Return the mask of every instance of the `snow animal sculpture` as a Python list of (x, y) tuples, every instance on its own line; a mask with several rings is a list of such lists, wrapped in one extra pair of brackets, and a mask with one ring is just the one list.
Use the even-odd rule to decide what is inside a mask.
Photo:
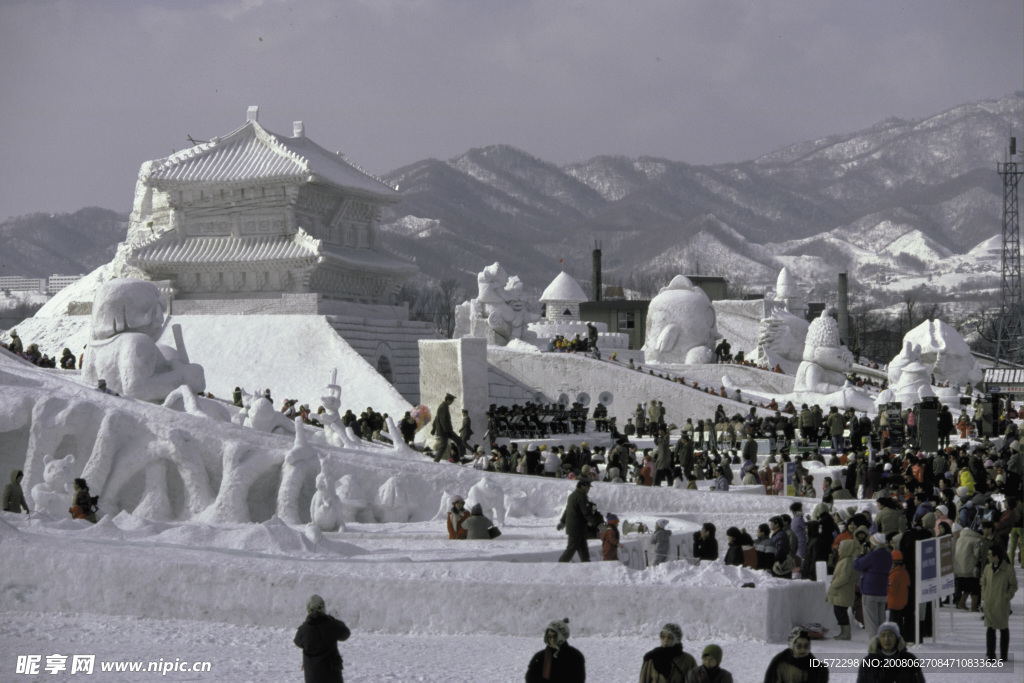
[(246, 413), (242, 424), (257, 431), (273, 433), (294, 433), (295, 425), (286, 417), (274, 409), (271, 401), (261, 395), (257, 394), (250, 399), (247, 405), (241, 409)]
[(708, 296), (683, 275), (677, 275), (649, 304), (644, 350), (646, 363), (680, 363), (693, 364), (714, 362), (714, 348), (719, 334), (716, 328), (716, 314)]
[(60, 459), (56, 459), (48, 454), (43, 456), (43, 482), (32, 487), (31, 495), (35, 505), (33, 510), (45, 512), (54, 518), (61, 519), (68, 516), (68, 510), (71, 505), (73, 489), (75, 455), (70, 454)]
[[(916, 359), (927, 367), (938, 383), (948, 381), (952, 384), (977, 384), (982, 378), (981, 368), (963, 337), (952, 327), (940, 320), (927, 320), (908, 332), (904, 337), (904, 351), (908, 342), (912, 344), (918, 349)], [(898, 381), (900, 369), (914, 359), (907, 359), (902, 352), (892, 360), (889, 366), (890, 385)]]
[(122, 395), (153, 402), (161, 402), (176, 388), (185, 383), (195, 394), (205, 390), (205, 379), (202, 366), (190, 363), (178, 328), (173, 328), (177, 349), (156, 343), (164, 326), (166, 306), (162, 295), (152, 282), (130, 279), (110, 280), (100, 286), (94, 298), (91, 325), (91, 340), (83, 364), (82, 377), (87, 384), (95, 385), (99, 379), (105, 379), (108, 388)]
[(351, 474), (346, 474), (337, 479), (335, 486), (335, 492), (341, 502), (344, 522), (368, 522), (373, 521), (368, 512), (368, 505), (355, 477)]
[(480, 271), (477, 277), (478, 291), (477, 297), (456, 307), (456, 321), (454, 337), (486, 337), (491, 345), (505, 346), (514, 339), (530, 342), (536, 341), (536, 334), (528, 329), (528, 325), (541, 317), (526, 311), (526, 303), (523, 299), (523, 284), (517, 276), (509, 277), (498, 261)]
[(824, 312), (809, 325), (804, 348), (803, 358), (795, 377), (793, 395), (796, 402), (816, 403), (824, 407), (835, 406), (842, 408), (851, 407), (860, 410), (873, 412), (875, 408), (868, 395), (847, 381), (845, 373), (852, 371), (853, 361), (852, 353), (841, 345), (837, 321)]
[(499, 525), (504, 524), (506, 514), (505, 493), (503, 489), (491, 480), (489, 476), (485, 475), (469, 489), (466, 498), (466, 507), (471, 509), (476, 504), (480, 504), (485, 514), (493, 512), (492, 520)]
[(316, 475), (316, 491), (312, 498), (310, 510), (311, 516), (311, 523), (325, 532), (345, 531), (342, 504), (340, 500), (323, 473)]
[(415, 505), (410, 492), (408, 484), (399, 476), (392, 476), (381, 485), (377, 492), (377, 499), (373, 509), (378, 521), (387, 523), (396, 522), (410, 522)]

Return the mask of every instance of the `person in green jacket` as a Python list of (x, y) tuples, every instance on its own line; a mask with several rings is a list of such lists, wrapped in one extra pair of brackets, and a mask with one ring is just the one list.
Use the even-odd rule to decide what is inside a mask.
[(984, 611), (984, 624), (986, 628), (986, 655), (988, 659), (995, 659), (996, 629), (1000, 634), (1000, 659), (1006, 662), (1008, 655), (1010, 630), (1009, 629), (1010, 602), (1018, 587), (1014, 570), (1008, 561), (1002, 544), (994, 543), (988, 548), (988, 562), (981, 576), (981, 594)]

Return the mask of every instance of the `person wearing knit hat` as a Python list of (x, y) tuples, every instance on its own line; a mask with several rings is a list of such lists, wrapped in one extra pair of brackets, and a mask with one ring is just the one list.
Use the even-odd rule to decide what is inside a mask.
[(879, 532), (870, 536), (870, 550), (866, 549), (853, 563), (854, 570), (861, 574), (858, 584), (862, 597), (862, 604), (865, 628), (873, 634), (885, 620), (885, 613), (887, 601), (889, 575), (892, 564), (891, 555), (886, 543), (885, 535)]
[(667, 623), (662, 628), (660, 634), (661, 646), (646, 653), (643, 657), (642, 666), (639, 679), (640, 683), (660, 683), (664, 681), (685, 680), (688, 674), (697, 667), (695, 659), (688, 653), (684, 652), (682, 644), (682, 628), (676, 623)]
[(343, 622), (326, 613), (325, 602), (321, 596), (313, 594), (307, 602), (307, 618), (297, 631), (293, 641), (295, 645), (303, 650), (303, 665), (304, 679), (306, 683), (317, 683), (323, 681), (342, 681), (343, 662), (337, 647), (337, 642), (347, 640), (351, 632)]
[(525, 678), (526, 683), (542, 683), (546, 681), (562, 681), (582, 683), (586, 679), (585, 666), (585, 659), (582, 653), (567, 643), (570, 634), (568, 618), (561, 620), (556, 620), (549, 623), (544, 633), (545, 648), (534, 655), (529, 662)]
[(709, 644), (702, 650), (701, 665), (687, 676), (687, 681), (693, 681), (697, 683), (733, 683), (732, 674), (720, 667), (722, 659), (722, 648), (716, 644)]
[(802, 681), (806, 683), (828, 683), (828, 667), (814, 666), (814, 658), (811, 652), (811, 640), (808, 631), (799, 625), (793, 629), (788, 638), (788, 648), (779, 653), (771, 660), (764, 677), (764, 681)]
[(857, 681), (891, 680), (924, 683), (925, 679), (915, 656), (907, 650), (907, 645), (901, 634), (898, 624), (891, 621), (882, 623), (878, 628), (876, 635), (869, 643), (867, 656), (862, 658), (858, 672)]

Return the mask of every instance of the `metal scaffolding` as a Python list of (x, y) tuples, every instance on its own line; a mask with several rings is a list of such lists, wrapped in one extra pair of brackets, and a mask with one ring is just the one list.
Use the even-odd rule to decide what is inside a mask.
[(1010, 151), (1007, 162), (997, 163), (997, 170), (1003, 180), (1003, 207), (1001, 277), (1001, 307), (994, 367), (999, 367), (1001, 363), (1021, 364), (1024, 350), (1024, 330), (1021, 325), (1024, 302), (1022, 291), (1021, 245), (1018, 206), (1018, 188), (1022, 173), (1019, 164), (1013, 160), (1016, 155), (1016, 138), (1010, 138)]

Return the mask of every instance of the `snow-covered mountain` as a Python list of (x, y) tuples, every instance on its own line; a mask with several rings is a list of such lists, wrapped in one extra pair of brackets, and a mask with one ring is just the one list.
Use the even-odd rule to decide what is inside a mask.
[[(591, 273), (590, 251), (596, 241), (602, 242), (606, 284), (636, 273), (677, 271), (740, 278), (749, 289), (772, 284), (781, 265), (789, 265), (797, 277), (833, 278), (836, 271), (847, 271), (855, 281), (879, 284), (917, 273), (989, 273), (990, 262), (971, 250), (1000, 233), (1003, 190), (995, 162), (1003, 160), (1008, 136), (1017, 133), (1024, 111), (1024, 91), (1001, 98), (966, 104), (918, 121), (887, 119), (865, 130), (797, 143), (744, 163), (697, 166), (665, 159), (599, 156), (562, 167), (505, 144), (475, 149), (449, 161), (426, 159), (386, 174), (387, 181), (399, 185), (404, 201), (384, 211), (381, 227), (388, 249), (414, 258), (423, 273), (430, 278), (455, 277), (471, 289), (480, 266), (497, 260), (538, 292), (563, 268), (586, 285)], [(5, 264), (33, 277), (77, 269), (83, 272), (105, 260), (123, 234), (115, 214), (97, 215), (91, 250), (84, 247), (79, 224), (91, 209), (66, 216), (37, 214), (0, 224)]]

